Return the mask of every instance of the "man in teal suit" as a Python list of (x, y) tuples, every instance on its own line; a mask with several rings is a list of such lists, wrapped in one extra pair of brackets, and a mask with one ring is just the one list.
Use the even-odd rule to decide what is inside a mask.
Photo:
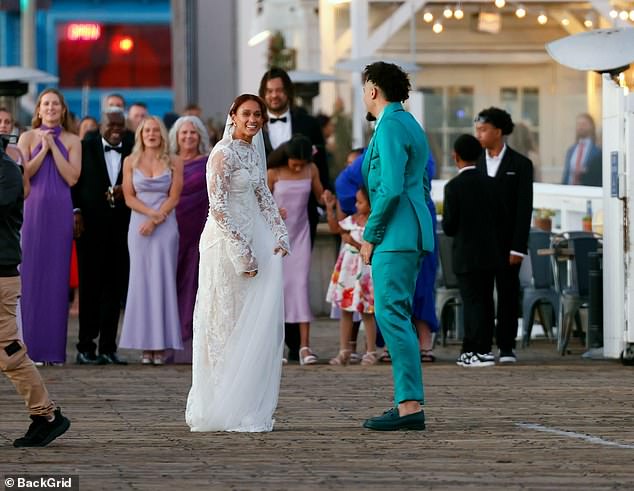
[(425, 172), (429, 149), (425, 133), (412, 115), (404, 110), (402, 104), (409, 96), (410, 84), (407, 74), (394, 64), (378, 62), (367, 66), (363, 72), (364, 98), (369, 120), (377, 119), (374, 135), (370, 142), (363, 163), (363, 174), (370, 198), (371, 210), (364, 232), (361, 254), (366, 264), (372, 264), (375, 299), (375, 314), (391, 356), (394, 381), (394, 407), (380, 416), (365, 420), (364, 427), (374, 430), (425, 430), (425, 417), (421, 406), (424, 399), (420, 357), (416, 332), (412, 323), (412, 304), (417, 276), (424, 253), (433, 251), (434, 243), (431, 217), (425, 203), (430, 189)]

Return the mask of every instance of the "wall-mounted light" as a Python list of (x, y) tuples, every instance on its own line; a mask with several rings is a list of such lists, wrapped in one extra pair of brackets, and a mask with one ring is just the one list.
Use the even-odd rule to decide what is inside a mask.
[(515, 12), (515, 15), (519, 18), (524, 18), (526, 15), (526, 10), (522, 4), (520, 4), (517, 8)]
[(433, 24), (432, 29), (434, 33), (439, 34), (443, 31), (443, 27), (442, 23), (438, 20)]
[(433, 21), (434, 17), (431, 11), (427, 9), (426, 9), (423, 14), (423, 19), (426, 23), (430, 23)]

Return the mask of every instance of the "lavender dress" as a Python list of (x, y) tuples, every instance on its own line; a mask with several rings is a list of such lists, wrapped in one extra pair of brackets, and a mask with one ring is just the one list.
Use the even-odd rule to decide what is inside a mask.
[(198, 285), (199, 245), (200, 237), (204, 228), (208, 213), (209, 207), (206, 178), (206, 171), (207, 155), (199, 158), (185, 162), (183, 187), (178, 205), (175, 210), (179, 234), (179, 244), (177, 268), (177, 288), (179, 315), (181, 323), (181, 334), (184, 350), (176, 351), (170, 361), (177, 363), (192, 363), (192, 345), (193, 315)]
[[(182, 349), (176, 289), (176, 266), (179, 236), (175, 213), (170, 213), (165, 221), (157, 227), (150, 236), (140, 235), (139, 228), (148, 218), (144, 215), (132, 209), (128, 235), (128, 243), (130, 258), (130, 277), (121, 338), (119, 343), (120, 347), (147, 350)], [(171, 184), (171, 171), (167, 170), (162, 175), (152, 178), (147, 177), (138, 169), (133, 170), (133, 183), (137, 198), (153, 209), (158, 209), (167, 198)]]
[(283, 258), (285, 323), (309, 322), (313, 319), (309, 299), (309, 276), (311, 255), (310, 230), (307, 209), (308, 201), (312, 188), (312, 182), (310, 178), (294, 180), (276, 180), (273, 195), (278, 206), (287, 210), (287, 217), (285, 221), (289, 236), (290, 246), (292, 253)]
[[(65, 362), (68, 316), (68, 295), (71, 251), (73, 234), (73, 211), (70, 188), (61, 176), (50, 151), (46, 155), (39, 170), (30, 178), (31, 192), (24, 205), (24, 221), (22, 231), (22, 264), (20, 269), (22, 280), (21, 306), (23, 337), (32, 361), (60, 363)], [(48, 128), (42, 125), (41, 130), (52, 129), (55, 143), (64, 157), (68, 160), (68, 151), (59, 138), (62, 131), (62, 127)], [(31, 154), (32, 159), (40, 150), (42, 145), (38, 145)]]

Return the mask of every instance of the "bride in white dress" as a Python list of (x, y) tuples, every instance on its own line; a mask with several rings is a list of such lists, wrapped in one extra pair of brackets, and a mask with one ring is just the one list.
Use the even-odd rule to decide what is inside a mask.
[(265, 121), (266, 109), (263, 101), (255, 95), (244, 94), (236, 98), (230, 110), (223, 139), (215, 146), (207, 162), (207, 182), (210, 206), (208, 218), (200, 241), (199, 285), (193, 320), (193, 347), (192, 384), (187, 401), (186, 420), (192, 431), (236, 431), (259, 432), (273, 430), (273, 413), (277, 405), (282, 365), (284, 316), (282, 258), (289, 250), (287, 230), (266, 184), (266, 163), (261, 129)]

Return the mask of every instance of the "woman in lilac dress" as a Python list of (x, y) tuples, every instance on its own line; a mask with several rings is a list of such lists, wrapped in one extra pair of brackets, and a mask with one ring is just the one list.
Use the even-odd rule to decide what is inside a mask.
[(128, 235), (128, 244), (130, 256), (130, 278), (120, 343), (121, 347), (143, 350), (142, 364), (163, 365), (165, 349), (182, 349), (176, 289), (176, 268), (178, 245), (178, 230), (174, 210), (178, 202), (182, 187), (183, 175), (183, 166), (181, 158), (169, 156), (166, 130), (161, 120), (153, 115), (143, 120), (137, 129), (133, 151), (123, 162), (123, 190), (126, 203), (132, 210)]
[(199, 241), (207, 218), (209, 206), (206, 179), (206, 166), (209, 150), (209, 137), (205, 127), (197, 116), (183, 116), (176, 121), (169, 132), (170, 151), (181, 158), (183, 162), (183, 187), (176, 212), (179, 235), (179, 243), (177, 267), (177, 293), (183, 350), (175, 351), (169, 361), (177, 363), (191, 363), (192, 357), (193, 315), (198, 285)]
[(295, 135), (282, 147), (285, 154), (286, 165), (268, 169), (268, 184), (278, 206), (285, 211), (285, 219), (292, 253), (284, 258), (284, 306), (286, 323), (299, 323), (300, 341), (299, 360), (301, 365), (309, 365), (317, 362), (318, 358), (310, 347), (310, 323), (313, 319), (309, 299), (309, 278), (311, 255), (310, 233), (307, 209), (309, 196), (312, 192), (319, 203), (323, 203), (322, 197), (323, 189), (317, 166), (312, 161), (312, 145), (309, 139), (301, 135)]
[(22, 230), (22, 243), (23, 253), (21, 269), (22, 285), (21, 308), (24, 340), (28, 347), (30, 357), (37, 363), (61, 364), (65, 361), (68, 314), (68, 291), (73, 230), (73, 211), (70, 189), (77, 181), (81, 170), (81, 142), (77, 136), (69, 132), (69, 119), (67, 106), (61, 93), (55, 89), (45, 89), (38, 97), (32, 122), (32, 130), (25, 132), (19, 139), (18, 146), (22, 155), (28, 156), (24, 168), (30, 178), (31, 192), (24, 205), (24, 222)]

